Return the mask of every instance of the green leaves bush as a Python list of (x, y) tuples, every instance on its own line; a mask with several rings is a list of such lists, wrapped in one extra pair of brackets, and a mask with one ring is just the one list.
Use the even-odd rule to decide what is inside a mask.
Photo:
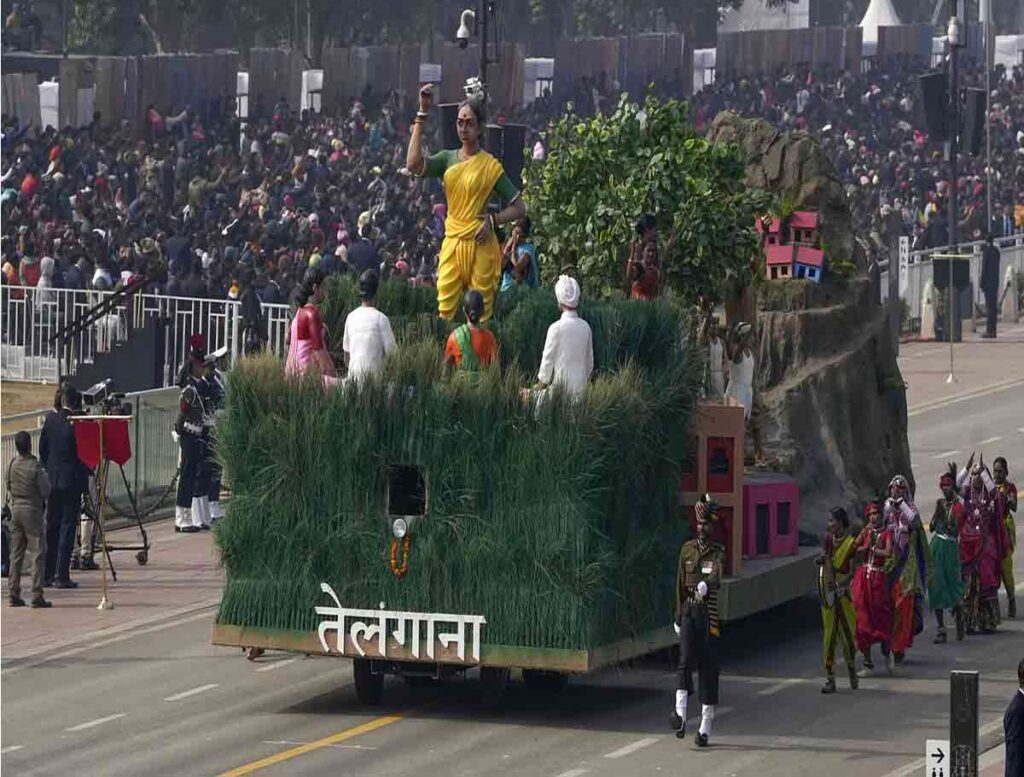
[(750, 282), (760, 247), (754, 217), (770, 211), (771, 196), (745, 187), (742, 156), (733, 145), (712, 145), (696, 134), (687, 121), (687, 104), (672, 100), (660, 103), (651, 96), (640, 106), (623, 96), (612, 116), (583, 119), (571, 113), (551, 123), (547, 161), (529, 166), (524, 189), (541, 252), (543, 277), (550, 280), (566, 268), (573, 268), (590, 293), (610, 293), (625, 288), (626, 247), (634, 237), (634, 225), (645, 211), (656, 214), (663, 250), (662, 260), (665, 283), (687, 304), (702, 298), (718, 301)]

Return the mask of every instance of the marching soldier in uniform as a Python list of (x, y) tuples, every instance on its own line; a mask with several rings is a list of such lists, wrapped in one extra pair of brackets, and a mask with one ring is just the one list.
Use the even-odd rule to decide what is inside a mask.
[(693, 693), (693, 673), (696, 668), (699, 675), (701, 709), (701, 721), (695, 740), (698, 747), (707, 747), (715, 709), (719, 699), (719, 670), (716, 657), (714, 640), (718, 635), (717, 610), (717, 595), (724, 567), (724, 546), (710, 540), (712, 521), (716, 519), (717, 506), (706, 495), (695, 505), (696, 523), (696, 537), (684, 543), (679, 557), (675, 615), (675, 629), (680, 638), (679, 681), (674, 711), (669, 720), (680, 739), (685, 736), (688, 697)]
[(221, 468), (217, 459), (213, 431), (223, 406), (226, 395), (226, 386), (223, 374), (218, 367), (220, 361), (228, 351), (226, 347), (208, 355), (204, 361), (204, 374), (199, 387), (205, 410), (204, 423), (204, 463), (208, 485), (206, 493), (209, 509), (209, 520), (213, 522), (223, 517), (223, 510), (220, 504), (221, 478)]
[[(208, 527), (208, 501), (206, 496), (205, 437), (204, 421), (206, 413), (201, 392), (202, 379), (205, 368), (204, 359), (191, 352), (187, 363), (188, 371), (183, 370), (180, 380), (183, 385), (179, 399), (179, 412), (174, 428), (181, 451), (175, 515), (175, 530), (179, 532), (192, 533)], [(207, 502), (205, 512), (199, 496)]]

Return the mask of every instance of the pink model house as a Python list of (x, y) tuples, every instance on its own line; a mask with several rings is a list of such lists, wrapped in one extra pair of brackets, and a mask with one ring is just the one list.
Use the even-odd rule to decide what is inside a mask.
[(820, 282), (824, 265), (824, 254), (820, 247), (820, 238), (818, 232), (818, 214), (807, 211), (796, 211), (790, 217), (784, 230), (781, 219), (774, 219), (766, 226), (759, 220), (756, 225), (759, 233), (764, 235), (766, 277), (770, 280), (803, 279), (816, 283)]
[(758, 473), (748, 475), (743, 486), (743, 558), (779, 557), (798, 554), (798, 535), (800, 513), (799, 500), (799, 489), (795, 480), (788, 475), (777, 473)]

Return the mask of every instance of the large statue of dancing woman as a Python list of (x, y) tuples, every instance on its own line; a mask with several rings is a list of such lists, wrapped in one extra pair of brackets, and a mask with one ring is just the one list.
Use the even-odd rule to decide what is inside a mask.
[[(431, 85), (425, 85), (419, 93), (419, 110), (413, 122), (406, 160), (407, 167), (414, 175), (442, 178), (448, 205), (444, 237), (439, 260), (437, 286), (439, 316), (452, 321), (465, 292), (470, 289), (481, 292), (484, 299), (484, 311), (481, 321), (487, 321), (492, 314), (494, 298), (501, 276), (501, 254), (495, 231), (498, 226), (518, 220), (525, 215), (526, 209), (518, 191), (505, 173), (500, 162), (479, 145), (485, 118), (482, 95), (474, 95), (461, 103), (457, 119), (457, 131), (462, 146), (458, 149), (445, 149), (425, 158), (422, 147), (422, 128), (428, 117), (432, 99)], [(495, 194), (508, 205), (496, 213), (487, 213), (487, 203)]]

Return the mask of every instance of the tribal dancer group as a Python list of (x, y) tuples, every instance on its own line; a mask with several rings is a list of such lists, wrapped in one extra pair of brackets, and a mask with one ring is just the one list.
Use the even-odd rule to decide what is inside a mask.
[(935, 644), (947, 643), (945, 612), (952, 613), (958, 641), (967, 635), (994, 633), (1001, 619), (998, 594), (1001, 583), (1007, 588), (1007, 617), (1016, 617), (1012, 555), (1015, 543), (1016, 486), (1008, 480), (1008, 464), (1002, 456), (994, 460), (991, 472), (980, 457), (976, 464), (973, 453), (966, 466), (958, 472), (954, 464), (939, 480), (940, 495), (929, 523), (930, 543), (907, 481), (901, 474), (891, 480), (885, 501), (867, 503), (864, 526), (856, 536), (851, 534), (849, 519), (843, 507), (831, 510), (819, 565), (819, 589), (824, 637), (825, 695), (837, 692), (834, 663), (837, 646), (842, 647), (851, 689), (857, 689), (856, 653), (862, 653), (865, 671), (873, 670), (872, 646), (878, 643), (887, 673), (900, 663), (925, 625), (925, 601), (936, 620)]

